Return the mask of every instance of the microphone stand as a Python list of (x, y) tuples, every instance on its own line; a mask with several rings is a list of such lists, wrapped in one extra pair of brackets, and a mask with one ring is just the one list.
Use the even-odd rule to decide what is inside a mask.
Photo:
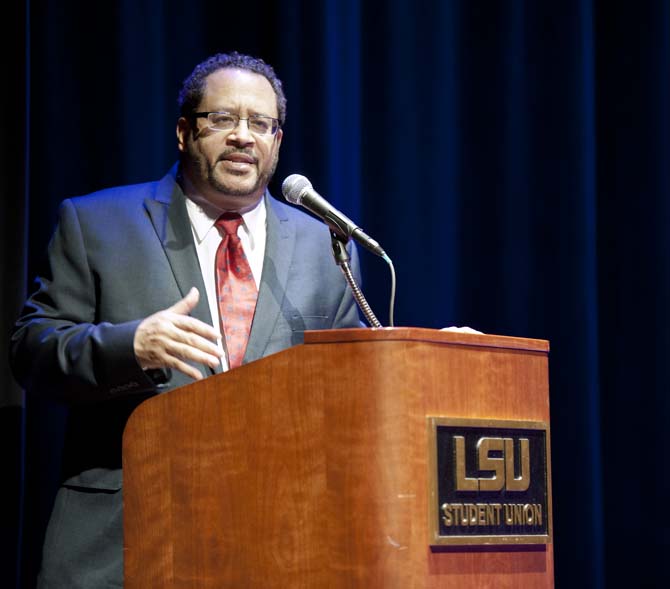
[(340, 267), (351, 289), (356, 302), (369, 323), (373, 327), (383, 327), (372, 311), (363, 294), (356, 282), (351, 271), (349, 263), (350, 257), (346, 249), (346, 244), (348, 240), (331, 231), (331, 238), (333, 253), (336, 262)]

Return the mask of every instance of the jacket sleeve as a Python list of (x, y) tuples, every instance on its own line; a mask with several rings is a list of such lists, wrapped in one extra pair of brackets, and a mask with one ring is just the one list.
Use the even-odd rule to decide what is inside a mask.
[[(49, 245), (43, 270), (35, 282), (36, 289), (28, 298), (11, 335), (10, 360), (15, 377), (29, 392), (69, 403), (98, 402), (128, 394), (153, 391), (156, 385), (152, 375), (144, 372), (135, 359), (133, 341), (140, 319), (119, 324), (98, 321), (98, 288), (95, 270), (89, 266), (85, 241), (74, 204), (70, 199), (62, 203), (56, 228)], [(163, 374), (155, 373), (156, 381), (161, 382)], [(104, 222), (100, 221), (100, 231), (104, 231)], [(123, 269), (119, 269), (119, 279), (122, 280)]]

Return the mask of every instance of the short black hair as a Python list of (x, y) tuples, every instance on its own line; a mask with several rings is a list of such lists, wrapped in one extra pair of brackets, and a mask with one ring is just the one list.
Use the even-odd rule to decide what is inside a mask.
[(262, 75), (269, 81), (276, 95), (278, 114), (280, 125), (284, 124), (286, 116), (286, 99), (281, 82), (276, 75), (273, 68), (261, 59), (236, 52), (215, 54), (196, 66), (192, 72), (184, 81), (178, 97), (179, 112), (181, 117), (190, 118), (201, 101), (205, 90), (205, 80), (211, 74), (221, 69), (228, 68), (234, 68), (246, 70)]

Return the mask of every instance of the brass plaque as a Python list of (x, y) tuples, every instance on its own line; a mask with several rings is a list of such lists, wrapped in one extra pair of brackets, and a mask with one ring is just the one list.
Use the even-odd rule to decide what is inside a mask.
[(429, 455), (429, 541), (431, 545), (539, 544), (552, 542), (549, 427), (545, 422), (523, 421), (461, 419), (428, 416)]

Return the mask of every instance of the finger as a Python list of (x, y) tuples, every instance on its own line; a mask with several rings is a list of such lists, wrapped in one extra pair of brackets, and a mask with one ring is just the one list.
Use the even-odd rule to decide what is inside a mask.
[(199, 300), (199, 292), (196, 287), (192, 287), (185, 297), (166, 310), (182, 315), (188, 315), (196, 306)]
[[(164, 361), (167, 354), (179, 357), (188, 361), (201, 362), (215, 368), (220, 364), (220, 357), (224, 354), (220, 341), (215, 342), (186, 329), (182, 329), (170, 321), (170, 317), (154, 322), (150, 335), (149, 333), (146, 338), (140, 338), (138, 347), (140, 352), (145, 350), (158, 356)], [(189, 319), (188, 324), (193, 322), (202, 323), (197, 320), (174, 315), (171, 317), (179, 317), (183, 319)]]
[(194, 367), (180, 359), (176, 357), (171, 357), (166, 360), (166, 365), (181, 372), (187, 376), (195, 380), (202, 380), (204, 377), (201, 372)]
[[(214, 352), (209, 352), (188, 343), (181, 343), (175, 340), (171, 340), (165, 343), (165, 352), (172, 357), (176, 357), (182, 360), (205, 364), (213, 368), (215, 368), (220, 365), (221, 350), (214, 348)], [(201, 340), (210, 345), (206, 340)]]
[(175, 327), (185, 332), (194, 334), (212, 342), (220, 342), (222, 339), (222, 335), (219, 330), (200, 320), (187, 315), (170, 315), (170, 320)]
[(163, 367), (167, 366), (166, 362), (173, 356), (179, 356), (190, 361), (201, 362), (213, 368), (220, 366), (220, 359), (223, 353), (220, 343), (216, 344), (209, 340), (190, 332), (181, 330), (168, 321), (153, 320), (139, 326), (135, 336), (134, 345), (135, 356), (143, 369)]
[[(159, 337), (159, 346), (177, 355), (187, 358), (188, 360), (203, 361), (210, 365), (218, 363), (220, 357), (224, 354), (220, 336), (211, 326), (189, 317), (175, 316), (176, 320), (174, 324), (168, 321), (164, 324)], [(200, 336), (198, 332), (205, 334)]]
[(158, 346), (156, 344), (144, 349), (140, 347), (136, 351), (136, 357), (140, 365), (143, 369), (173, 367), (192, 376), (200, 372), (192, 366), (186, 370), (184, 366), (190, 366), (185, 362), (190, 362), (208, 365), (214, 369), (220, 366), (220, 356), (206, 353), (198, 350), (190, 346), (176, 342), (172, 340), (162, 340)]

